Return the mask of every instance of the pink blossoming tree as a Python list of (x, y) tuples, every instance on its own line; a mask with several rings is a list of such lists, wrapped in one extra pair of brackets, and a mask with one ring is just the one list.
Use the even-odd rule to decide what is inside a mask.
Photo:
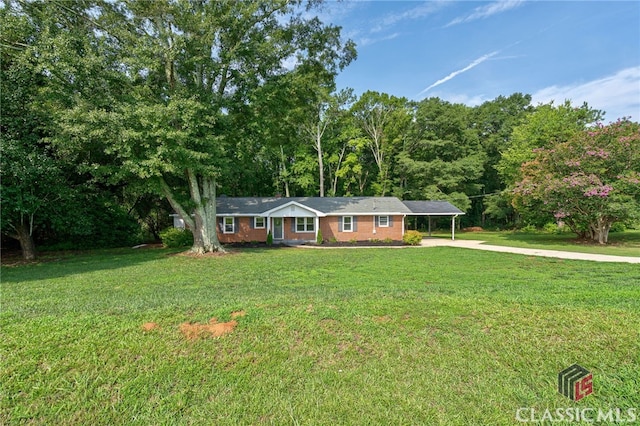
[(623, 119), (605, 126), (601, 124), (577, 134), (567, 141), (536, 150), (534, 160), (522, 164), (522, 180), (517, 183), (514, 192), (514, 206), (518, 209), (526, 209), (535, 206), (544, 210), (539, 213), (551, 213), (559, 221), (563, 222), (582, 238), (587, 238), (605, 245), (612, 224), (640, 218), (640, 124)]

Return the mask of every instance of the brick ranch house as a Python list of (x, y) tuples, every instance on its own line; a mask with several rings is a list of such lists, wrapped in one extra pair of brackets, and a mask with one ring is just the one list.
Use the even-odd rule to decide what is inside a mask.
[[(222, 196), (217, 198), (218, 237), (223, 244), (255, 241), (265, 242), (270, 231), (274, 242), (279, 242), (293, 244), (317, 241), (319, 230), (324, 240), (339, 241), (363, 241), (375, 239), (401, 241), (405, 230), (405, 216), (452, 216), (452, 239), (454, 218), (465, 213), (445, 201), (409, 201), (403, 202), (394, 197), (293, 197), (289, 198), (269, 197), (228, 197)], [(185, 228), (184, 222), (179, 215), (173, 214), (173, 225), (177, 228)]]
[[(222, 196), (217, 198), (218, 236), (221, 243), (254, 242), (265, 242), (270, 231), (274, 241), (292, 244), (316, 241), (319, 230), (324, 240), (347, 241), (383, 240), (388, 239), (396, 241), (402, 240), (405, 229), (405, 216), (452, 216), (452, 238), (454, 238), (454, 218), (465, 213), (445, 201), (409, 201), (403, 202), (394, 197), (293, 197), (289, 198), (269, 197), (230, 197)], [(179, 215), (173, 214), (174, 227), (185, 228), (184, 222)]]

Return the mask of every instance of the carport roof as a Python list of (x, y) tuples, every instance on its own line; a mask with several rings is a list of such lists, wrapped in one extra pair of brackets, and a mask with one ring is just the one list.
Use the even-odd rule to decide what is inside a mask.
[(464, 215), (465, 213), (447, 201), (403, 201), (403, 204), (412, 212), (408, 215), (433, 216), (441, 216)]

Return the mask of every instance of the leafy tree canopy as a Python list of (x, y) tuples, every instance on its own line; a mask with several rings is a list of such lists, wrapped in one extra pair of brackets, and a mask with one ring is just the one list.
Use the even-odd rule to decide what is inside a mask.
[(616, 222), (640, 218), (640, 124), (622, 120), (606, 126), (601, 125), (576, 133), (565, 142), (553, 143), (550, 147), (537, 149), (533, 160), (522, 165), (522, 178), (515, 188), (515, 202), (517, 206), (525, 206), (535, 203), (543, 211), (554, 215), (556, 219), (564, 222), (577, 234), (606, 244), (611, 225)]

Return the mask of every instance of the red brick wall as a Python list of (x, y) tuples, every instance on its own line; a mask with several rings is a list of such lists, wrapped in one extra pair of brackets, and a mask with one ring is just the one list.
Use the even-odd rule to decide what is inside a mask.
[[(374, 216), (356, 216), (356, 232), (339, 232), (339, 216), (323, 217), (319, 219), (322, 235), (325, 240), (349, 241), (354, 239), (360, 241), (374, 239), (384, 240), (388, 238), (395, 241), (402, 240), (403, 230), (403, 216), (391, 216), (391, 227), (375, 227), (377, 233), (373, 234), (374, 222)], [(225, 234), (219, 229), (218, 237), (221, 243), (244, 242), (250, 242), (254, 241), (265, 242), (267, 238), (267, 229), (252, 229), (253, 217), (238, 217), (236, 223), (235, 234)], [(288, 217), (283, 220), (284, 240), (296, 240), (315, 241), (315, 232), (295, 232), (294, 219)]]
[(221, 243), (244, 242), (250, 242), (255, 241), (262, 242), (266, 241), (267, 232), (266, 227), (262, 229), (252, 229), (253, 221), (253, 217), (239, 217), (237, 220), (237, 227), (234, 234), (224, 234), (218, 227), (218, 236)]
[(387, 227), (375, 226), (376, 234), (373, 233), (375, 216), (356, 216), (356, 231), (352, 232), (339, 232), (339, 216), (334, 216), (320, 218), (320, 228), (322, 233), (323, 239), (328, 240), (336, 239), (337, 241), (362, 240), (376, 239), (383, 240), (389, 238), (395, 241), (402, 240), (403, 230), (403, 216), (391, 216), (391, 226)]

